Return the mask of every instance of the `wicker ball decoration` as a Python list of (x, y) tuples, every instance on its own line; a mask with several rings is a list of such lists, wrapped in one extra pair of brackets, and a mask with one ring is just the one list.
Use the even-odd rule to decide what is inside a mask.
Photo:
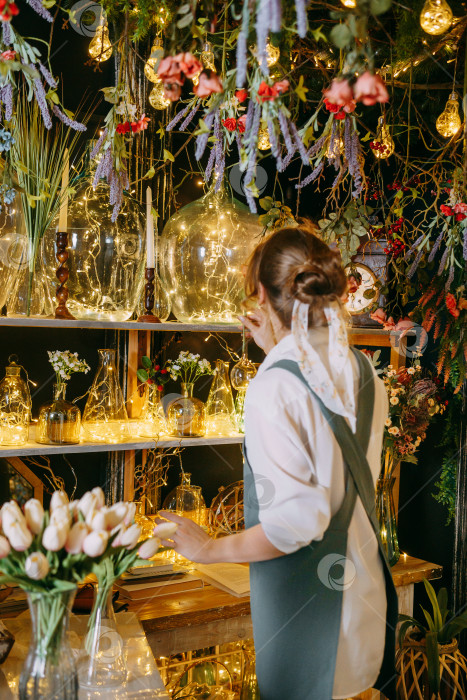
[(233, 534), (244, 529), (244, 486), (243, 481), (237, 481), (226, 487), (220, 486), (218, 495), (213, 499), (209, 512), (209, 526), (212, 534), (216, 537), (224, 535)]
[(397, 690), (397, 695), (400, 700), (467, 700), (467, 661), (458, 648), (457, 639), (448, 644), (439, 646), (440, 679), (440, 690), (437, 697), (429, 692), (427, 667), (426, 646), (424, 641), (418, 641), (408, 637), (397, 655), (396, 665), (398, 673)]

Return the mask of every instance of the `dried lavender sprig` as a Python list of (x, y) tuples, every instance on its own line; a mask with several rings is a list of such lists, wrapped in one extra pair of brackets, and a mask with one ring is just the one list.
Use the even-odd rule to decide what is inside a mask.
[(67, 115), (59, 109), (57, 105), (53, 105), (52, 110), (55, 115), (66, 125), (76, 131), (82, 132), (86, 131), (86, 126), (83, 124), (72, 119)]
[(284, 113), (279, 109), (279, 124), (284, 138), (284, 142), (286, 146), (288, 155), (291, 151), (295, 152), (296, 150), (293, 144), (289, 131), (288, 125), (288, 121)]
[(281, 151), (275, 128), (274, 122), (270, 119), (268, 119), (267, 123), (270, 145), (271, 143), (271, 154), (275, 157), (276, 161), (276, 165), (278, 172), (283, 172), (284, 167), (281, 155)]
[(467, 261), (467, 228), (464, 228), (463, 243), (463, 259)]
[(269, 6), (270, 8), (270, 30), (274, 33), (278, 33), (281, 31), (282, 17), (282, 4), (281, 0), (270, 0)]
[(36, 78), (34, 81), (33, 89), (38, 105), (40, 109), (45, 126), (48, 130), (52, 128), (52, 122), (48, 108), (46, 98), (46, 94), (43, 86), (40, 79)]
[(208, 183), (211, 177), (212, 172), (214, 165), (216, 157), (216, 150), (215, 146), (213, 146), (210, 151), (210, 155), (208, 161), (205, 171), (204, 178), (206, 183)]
[(92, 159), (96, 157), (102, 146), (107, 135), (107, 129), (104, 129), (97, 142), (93, 148), (90, 154), (90, 158)]
[(166, 131), (170, 131), (174, 128), (173, 127), (177, 125), (180, 120), (186, 115), (189, 110), (190, 105), (187, 105), (184, 109), (177, 113), (173, 119), (169, 122), (166, 127)]
[(53, 22), (53, 17), (49, 11), (43, 6), (40, 0), (27, 0), (27, 1), (31, 8), (45, 20), (51, 23)]
[(200, 105), (200, 103), (198, 103), (189, 113), (182, 123), (179, 128), (179, 131), (184, 131), (191, 122), (196, 114)]
[(241, 30), (238, 36), (237, 42), (236, 61), (237, 68), (236, 83), (236, 88), (242, 88), (245, 84), (247, 72), (247, 47), (250, 19), (250, 2), (248, 0), (243, 3), (242, 14), (242, 21)]
[(110, 146), (104, 153), (101, 158), (97, 166), (94, 175), (92, 187), (94, 188), (98, 186), (99, 181), (102, 177), (106, 177), (109, 181), (113, 168), (113, 163), (111, 150)]
[(450, 250), (447, 246), (441, 258), (441, 259), (437, 274), (439, 276), (443, 273), (445, 266)]
[(423, 249), (419, 251), (418, 252), (414, 261), (411, 266), (407, 274), (407, 278), (410, 280), (412, 278), (416, 271), (418, 267), (421, 260), (421, 258), (423, 254)]
[(353, 178), (354, 184), (354, 188), (352, 195), (355, 199), (359, 196), (363, 187), (363, 183), (361, 167), (359, 158), (360, 150), (360, 143), (357, 132), (355, 129), (351, 135), (351, 163), (349, 164), (349, 170)]
[(247, 139), (251, 128), (253, 120), (254, 110), (255, 106), (252, 100), (249, 100), (246, 114), (245, 127), (245, 132)]
[(5, 113), (4, 116), (5, 120), (9, 122), (12, 117), (13, 113), (13, 89), (12, 84), (8, 83), (0, 89), (0, 98), (4, 106)]
[(450, 290), (452, 283), (454, 279), (454, 267), (452, 264), (449, 269), (449, 272), (447, 280), (445, 286), (445, 291), (447, 292)]
[(258, 133), (259, 131), (261, 115), (261, 106), (257, 103), (254, 108), (253, 118), (249, 132), (246, 131), (246, 141), (248, 156), (247, 170), (250, 171), (256, 165)]
[(12, 42), (12, 36), (11, 32), (10, 23), (7, 21), (3, 22), (2, 23), (2, 35), (3, 41), (5, 45), (10, 45)]
[(225, 154), (223, 149), (221, 149), (219, 155), (216, 150), (216, 162), (215, 169), (216, 167), (216, 175), (217, 177), (215, 187), (215, 192), (218, 192), (222, 186), (225, 167)]
[(295, 189), (301, 189), (309, 184), (316, 179), (323, 169), (324, 165), (324, 161), (321, 161), (307, 177), (299, 183), (295, 185)]
[(53, 88), (53, 89), (57, 88), (58, 85), (48, 69), (40, 62), (39, 63), (39, 69), (49, 86)]
[(195, 156), (196, 160), (200, 160), (205, 150), (209, 137), (215, 116), (215, 112), (210, 112), (204, 117), (204, 121), (208, 129), (208, 131), (199, 135), (197, 138)]
[(282, 161), (282, 166), (283, 170), (279, 172), (281, 172), (287, 168), (295, 154), (295, 150), (292, 151), (288, 153), (287, 153), (285, 157)]
[(315, 156), (322, 147), (324, 144), (326, 139), (326, 135), (324, 135), (320, 137), (320, 138), (316, 140), (312, 146), (308, 149), (307, 154), (309, 158), (311, 158)]
[(310, 162), (307, 150), (299, 134), (295, 124), (289, 119), (289, 127), (296, 145), (300, 154), (301, 160), (304, 165), (309, 165)]
[(407, 252), (404, 257), (404, 261), (406, 261), (415, 250), (418, 246), (423, 240), (426, 234), (422, 234), (412, 245)]
[(306, 0), (295, 0), (295, 6), (297, 18), (297, 32), (300, 38), (305, 38), (307, 31), (307, 20), (306, 7), (307, 3)]
[(337, 129), (336, 122), (337, 121), (333, 120), (331, 129), (330, 138), (327, 151), (327, 157), (329, 161), (331, 157), (329, 156), (334, 157), (335, 146), (335, 142), (337, 134)]
[(444, 235), (444, 231), (441, 231), (441, 232), (438, 236), (430, 253), (428, 259), (428, 263), (432, 262), (436, 254), (443, 239)]
[(260, 0), (257, 4), (255, 25), (256, 33), (256, 57), (262, 72), (264, 75), (269, 76), (269, 68), (267, 64), (267, 52), (266, 48), (269, 31), (270, 21), (269, 0)]
[(344, 175), (345, 171), (345, 166), (342, 162), (339, 170), (332, 184), (331, 188), (334, 189), (339, 183), (342, 179)]
[(257, 209), (256, 202), (253, 196), (247, 187), (244, 188), (245, 195), (250, 211), (250, 212), (255, 214), (257, 213)]
[(237, 130), (235, 135), (238, 153), (239, 160), (241, 160), (241, 151), (243, 147), (243, 143), (241, 135)]

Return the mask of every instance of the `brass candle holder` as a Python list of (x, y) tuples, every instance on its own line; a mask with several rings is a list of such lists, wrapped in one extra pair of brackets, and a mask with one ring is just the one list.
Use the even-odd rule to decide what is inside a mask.
[(147, 267), (145, 271), (145, 277), (146, 281), (144, 289), (145, 291), (145, 297), (144, 304), (146, 313), (138, 317), (138, 322), (144, 322), (161, 323), (161, 321), (153, 312), (155, 298), (154, 291), (155, 269), (154, 267), (149, 268)]
[(68, 297), (68, 289), (66, 285), (69, 275), (67, 261), (69, 256), (68, 249), (68, 232), (56, 232), (56, 257), (59, 263), (56, 273), (56, 277), (60, 283), (56, 291), (56, 296), (58, 304), (55, 313), (55, 319), (75, 320), (75, 318), (69, 311), (66, 305)]

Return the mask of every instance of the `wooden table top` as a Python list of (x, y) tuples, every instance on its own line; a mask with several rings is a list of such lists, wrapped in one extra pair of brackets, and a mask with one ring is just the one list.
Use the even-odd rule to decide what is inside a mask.
[[(223, 619), (246, 616), (250, 616), (250, 607), (249, 596), (238, 598), (206, 584), (204, 588), (179, 594), (157, 596), (149, 601), (130, 604), (130, 610), (135, 612), (141, 621), (146, 634), (157, 631), (172, 630), (180, 627), (197, 625)], [(421, 581), (425, 578), (430, 579), (442, 578), (442, 566), (431, 563), (402, 554), (400, 560), (392, 569), (395, 587), (413, 584)]]

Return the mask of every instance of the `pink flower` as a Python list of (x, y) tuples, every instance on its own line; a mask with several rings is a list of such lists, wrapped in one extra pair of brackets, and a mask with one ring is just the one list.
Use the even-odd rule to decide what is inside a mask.
[(382, 307), (380, 307), (374, 312), (370, 313), (370, 318), (382, 324), (385, 323), (387, 318), (387, 314), (386, 313)]
[(137, 121), (131, 123), (131, 129), (133, 133), (138, 133), (143, 130), (146, 130), (148, 126), (148, 122), (151, 120), (144, 115), (146, 114), (143, 114), (141, 118)]
[(359, 76), (354, 86), (354, 99), (361, 102), (368, 107), (377, 103), (384, 103), (389, 100), (389, 96), (387, 90), (383, 81), (379, 75), (375, 75), (366, 70), (361, 76)]
[(396, 324), (394, 330), (399, 331), (405, 331), (410, 329), (414, 327), (414, 322), (407, 316), (402, 319), (399, 320)]
[(164, 84), (164, 96), (173, 102), (178, 100), (181, 95), (181, 88), (179, 84), (175, 83), (169, 84)]
[(138, 554), (141, 559), (149, 559), (155, 555), (158, 551), (161, 545), (160, 538), (154, 537), (148, 540), (147, 540), (140, 546), (138, 550)]
[(237, 128), (240, 133), (244, 133), (245, 132), (246, 116), (247, 115), (242, 115), (237, 121)]
[(7, 536), (9, 540), (11, 547), (17, 551), (25, 551), (32, 544), (33, 536), (29, 529), (19, 521), (15, 521), (9, 526)]
[(455, 213), (459, 213), (466, 214), (467, 212), (467, 204), (463, 203), (457, 203), (454, 207), (454, 211)]
[(209, 96), (214, 93), (219, 93), (223, 92), (223, 87), (222, 83), (220, 79), (216, 73), (212, 72), (210, 76), (205, 72), (200, 74), (198, 86), (194, 86), (193, 91), (195, 95), (200, 98), (205, 98)]
[(200, 61), (193, 56), (190, 52), (185, 52), (187, 53), (182, 53), (175, 56), (173, 60), (177, 60), (181, 70), (186, 76), (187, 78), (191, 79), (202, 71), (203, 67)]
[(16, 56), (16, 51), (11, 50), (7, 50), (1, 53), (1, 59), (6, 60), (15, 60)]
[(347, 80), (343, 79), (340, 80), (334, 79), (328, 89), (324, 91), (325, 98), (331, 103), (335, 105), (346, 105), (352, 103), (354, 100), (354, 96), (351, 88)]
[(70, 554), (78, 554), (82, 552), (83, 543), (89, 532), (87, 525), (83, 521), (78, 521), (73, 525), (68, 534), (65, 546), (66, 551)]
[(278, 94), (280, 95), (288, 91), (289, 87), (289, 81), (285, 79), (284, 80), (276, 82), (274, 86)]
[(2, 559), (7, 556), (10, 552), (11, 551), (11, 547), (9, 542), (7, 538), (2, 535), (0, 535), (0, 559)]
[(82, 544), (82, 548), (84, 553), (93, 558), (100, 556), (103, 554), (107, 546), (109, 537), (107, 532), (103, 531), (93, 531), (85, 537)]
[(396, 324), (392, 316), (391, 316), (384, 322), (383, 323), (383, 328), (386, 330), (395, 330), (396, 328)]
[[(179, 57), (166, 56), (160, 63), (157, 70), (157, 73), (160, 79), (165, 83), (183, 85), (184, 81), (184, 76), (182, 76), (182, 70), (177, 58)], [(179, 54), (181, 57), (183, 54)]]

